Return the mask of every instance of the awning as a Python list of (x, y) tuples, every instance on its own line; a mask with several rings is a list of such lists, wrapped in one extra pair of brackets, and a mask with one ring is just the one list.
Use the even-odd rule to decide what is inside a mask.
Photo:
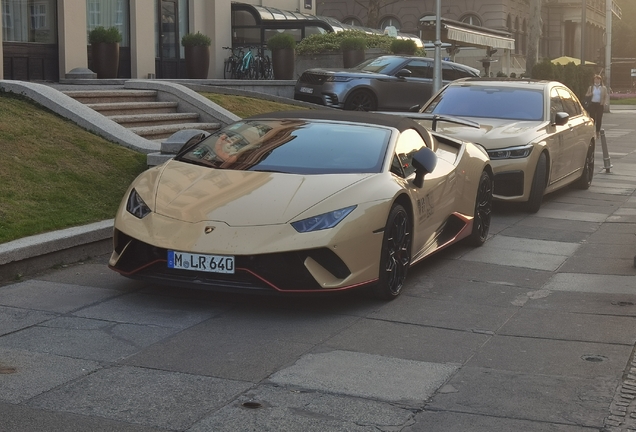
[[(488, 47), (514, 50), (515, 40), (506, 32), (465, 24), (457, 21), (441, 18), (441, 41), (459, 46), (484, 47)], [(434, 41), (436, 37), (435, 32), (436, 21), (435, 16), (428, 16), (420, 19), (422, 34), (422, 39)]]

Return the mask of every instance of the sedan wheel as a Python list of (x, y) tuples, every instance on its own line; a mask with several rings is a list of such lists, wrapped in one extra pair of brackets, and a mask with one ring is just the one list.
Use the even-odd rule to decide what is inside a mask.
[(356, 90), (348, 97), (345, 103), (344, 110), (367, 111), (373, 111), (377, 109), (377, 104), (374, 95), (370, 91), (366, 90)]
[(380, 263), (380, 271), (378, 283), (375, 288), (375, 292), (378, 297), (385, 300), (391, 300), (399, 296), (406, 278), (407, 272), (410, 265), (412, 236), (411, 229), (411, 221), (405, 209), (400, 205), (395, 205), (390, 212), (384, 232)]
[(546, 185), (547, 161), (545, 153), (542, 153), (539, 158), (534, 174), (529, 199), (526, 204), (526, 210), (531, 213), (537, 213), (541, 205)]
[(589, 189), (590, 185), (591, 185), (594, 173), (594, 154), (595, 148), (594, 143), (590, 143), (587, 154), (582, 174), (575, 186), (584, 190)]
[(474, 246), (480, 246), (484, 244), (487, 239), (491, 222), (493, 193), (492, 179), (488, 173), (484, 171), (481, 176), (476, 198), (475, 212), (474, 215), (472, 231), (467, 242)]

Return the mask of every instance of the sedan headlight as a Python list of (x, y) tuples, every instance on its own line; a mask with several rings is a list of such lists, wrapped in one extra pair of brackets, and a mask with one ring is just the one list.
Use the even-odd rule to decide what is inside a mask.
[(295, 230), (301, 233), (310, 232), (333, 228), (355, 209), (356, 205), (341, 209), (315, 216), (302, 220), (291, 223)]
[(488, 154), (491, 160), (514, 159), (524, 158), (529, 156), (533, 148), (533, 144), (527, 144), (529, 145), (511, 147), (507, 148), (492, 150), (488, 150)]
[(328, 76), (326, 80), (328, 82), (347, 82), (352, 80), (352, 78), (344, 76), (340, 76), (332, 75), (330, 76)]
[(144, 218), (146, 216), (151, 213), (151, 210), (146, 204), (136, 191), (135, 189), (132, 189), (127, 202), (126, 209), (128, 212), (140, 219)]

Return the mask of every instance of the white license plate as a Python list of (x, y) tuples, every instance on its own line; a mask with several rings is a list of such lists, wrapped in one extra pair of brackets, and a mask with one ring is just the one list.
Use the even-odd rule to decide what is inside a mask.
[(168, 250), (168, 260), (167, 264), (168, 268), (218, 273), (224, 273), (235, 274), (235, 265), (234, 256), (215, 255), (195, 254)]
[(299, 89), (301, 93), (305, 93), (312, 94), (313, 92), (313, 88), (306, 87), (302, 87)]

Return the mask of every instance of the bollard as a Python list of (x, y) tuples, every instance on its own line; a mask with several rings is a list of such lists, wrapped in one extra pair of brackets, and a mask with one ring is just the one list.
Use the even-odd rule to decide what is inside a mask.
[(606, 173), (609, 173), (612, 167), (608, 150), (606, 140), (605, 133), (604, 129), (601, 129), (600, 132), (603, 156), (604, 168), (606, 171)]

